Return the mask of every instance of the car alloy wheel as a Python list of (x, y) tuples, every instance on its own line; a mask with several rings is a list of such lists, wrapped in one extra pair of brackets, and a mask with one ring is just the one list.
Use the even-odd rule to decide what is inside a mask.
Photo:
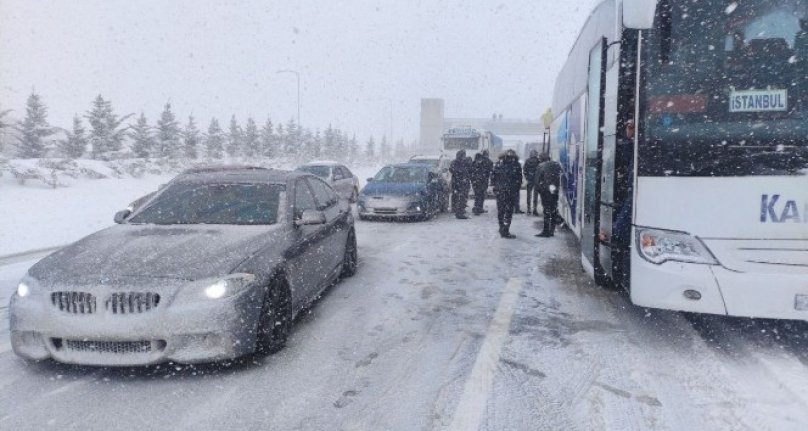
[(256, 345), (256, 353), (260, 355), (268, 355), (280, 351), (286, 344), (292, 321), (292, 312), (291, 299), (287, 283), (284, 278), (273, 281), (268, 289), (264, 300), (259, 318)]

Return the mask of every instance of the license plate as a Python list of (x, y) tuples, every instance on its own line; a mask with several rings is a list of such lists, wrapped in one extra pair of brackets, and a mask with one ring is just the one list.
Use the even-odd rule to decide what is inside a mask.
[(730, 92), (729, 109), (731, 113), (758, 112), (783, 112), (788, 110), (788, 91), (784, 89), (780, 90), (734, 90)]
[(808, 295), (804, 295), (798, 294), (796, 295), (795, 296), (795, 310), (800, 311), (808, 311)]

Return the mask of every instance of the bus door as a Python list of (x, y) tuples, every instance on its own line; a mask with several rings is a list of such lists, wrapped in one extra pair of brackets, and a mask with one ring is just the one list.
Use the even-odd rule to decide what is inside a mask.
[(599, 261), (607, 282), (612, 279), (613, 257), (614, 246), (612, 242), (612, 225), (617, 209), (615, 201), (615, 184), (617, 139), (618, 133), (617, 126), (618, 110), (618, 86), (619, 62), (615, 62), (605, 74), (604, 105), (604, 119), (601, 155), (601, 161), (599, 213), (599, 234), (596, 240), (599, 244), (598, 251)]
[(596, 281), (600, 282), (603, 272), (600, 264), (598, 242), (600, 212), (601, 156), (603, 145), (604, 103), (605, 71), (607, 60), (607, 44), (605, 38), (601, 40), (590, 52), (589, 60), (585, 141), (583, 182), (584, 194), (583, 211), (581, 235), (582, 263), (584, 267)]

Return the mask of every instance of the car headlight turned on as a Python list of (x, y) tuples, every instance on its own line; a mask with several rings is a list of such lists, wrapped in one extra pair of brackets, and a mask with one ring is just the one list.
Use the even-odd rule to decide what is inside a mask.
[(24, 282), (20, 282), (18, 285), (16, 292), (17, 296), (22, 298), (28, 296), (30, 292), (30, 287)]
[(204, 292), (207, 297), (211, 299), (218, 299), (222, 297), (227, 293), (228, 289), (228, 281), (224, 280), (220, 280), (205, 288)]
[(698, 238), (687, 233), (657, 229), (641, 228), (637, 227), (636, 235), (637, 247), (641, 256), (650, 262), (656, 264), (661, 264), (668, 261), (713, 265), (718, 265), (719, 263), (709, 250)]
[(253, 274), (239, 273), (215, 278), (196, 281), (182, 287), (177, 295), (175, 302), (182, 303), (191, 303), (203, 300), (217, 300), (234, 296), (244, 291), (243, 290), (255, 282), (256, 278)]

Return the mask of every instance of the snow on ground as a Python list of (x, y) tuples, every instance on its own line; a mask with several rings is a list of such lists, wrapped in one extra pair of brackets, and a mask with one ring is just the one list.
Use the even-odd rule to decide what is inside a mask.
[[(6, 305), (18, 279), (35, 260), (0, 265), (0, 429), (40, 429), (52, 426), (69, 429), (171, 429), (410, 430), (418, 429), (551, 430), (645, 430), (742, 429), (802, 430), (808, 428), (808, 343), (805, 323), (732, 319), (643, 309), (632, 306), (624, 293), (606, 291), (593, 285), (582, 273), (575, 244), (567, 231), (552, 239), (536, 239), (536, 217), (515, 216), (515, 240), (503, 240), (497, 236), (494, 211), (464, 222), (445, 215), (426, 223), (357, 222), (360, 262), (357, 275), (336, 285), (296, 323), (288, 347), (274, 357), (238, 365), (180, 366), (116, 369), (73, 367), (50, 363), (28, 364), (9, 352)], [(110, 189), (100, 181), (87, 186), (110, 194), (108, 201), (127, 201), (129, 190)], [(63, 213), (73, 227), (85, 228), (73, 211)], [(48, 232), (47, 225), (34, 226), (17, 219), (28, 230)], [(49, 206), (31, 197), (27, 204)]]
[(31, 183), (21, 186), (10, 178), (0, 178), (0, 256), (67, 244), (112, 224), (114, 214), (139, 197), (155, 190), (162, 184), (169, 180), (171, 176), (147, 176), (142, 178), (78, 180), (69, 187), (54, 189), (43, 184)]

